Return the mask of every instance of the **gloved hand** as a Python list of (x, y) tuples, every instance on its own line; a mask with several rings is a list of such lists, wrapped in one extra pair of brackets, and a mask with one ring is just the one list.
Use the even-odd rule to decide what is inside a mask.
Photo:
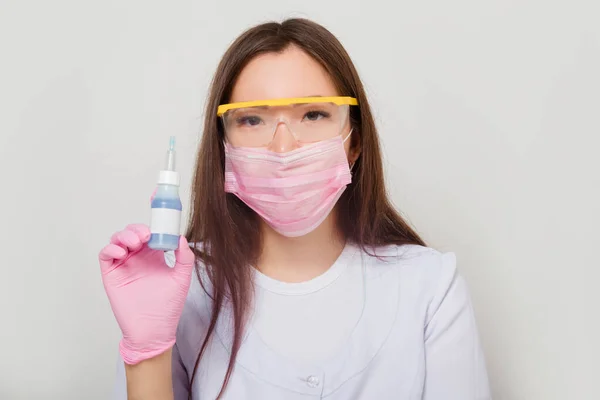
[(195, 257), (184, 236), (180, 238), (179, 247), (175, 252), (175, 266), (171, 268), (166, 264), (163, 251), (152, 250), (146, 245), (151, 235), (149, 227), (145, 225), (129, 225), (125, 230), (115, 233), (107, 246), (103, 248), (99, 255), (99, 260), (104, 287), (109, 299), (114, 314), (123, 334), (119, 347), (122, 358), (128, 364), (135, 364), (163, 353), (174, 345), (177, 327), (190, 285)]

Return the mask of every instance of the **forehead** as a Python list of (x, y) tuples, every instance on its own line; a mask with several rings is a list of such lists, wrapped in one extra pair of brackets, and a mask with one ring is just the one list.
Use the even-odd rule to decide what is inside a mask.
[(258, 56), (248, 63), (239, 76), (234, 86), (230, 102), (237, 102), (283, 98), (315, 96), (335, 96), (339, 95), (331, 78), (326, 70), (316, 61), (302, 50), (294, 46), (290, 46), (281, 53), (268, 53)]

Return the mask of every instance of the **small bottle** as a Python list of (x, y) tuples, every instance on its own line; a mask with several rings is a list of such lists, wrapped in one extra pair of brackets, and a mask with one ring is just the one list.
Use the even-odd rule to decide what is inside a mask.
[(182, 204), (179, 195), (179, 191), (180, 179), (179, 175), (175, 170), (175, 137), (171, 136), (166, 162), (166, 169), (159, 172), (158, 184), (156, 192), (151, 204), (151, 223), (150, 225), (151, 237), (147, 245), (152, 249), (165, 251), (176, 250), (179, 244)]

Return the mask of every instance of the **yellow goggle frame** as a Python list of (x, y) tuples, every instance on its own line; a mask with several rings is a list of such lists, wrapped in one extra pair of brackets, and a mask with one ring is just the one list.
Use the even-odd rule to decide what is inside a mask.
[(221, 116), (226, 112), (233, 109), (262, 106), (282, 106), (296, 104), (327, 103), (332, 103), (338, 105), (358, 105), (358, 102), (356, 98), (347, 96), (342, 96), (322, 97), (317, 96), (313, 97), (287, 98), (278, 99), (241, 102), (218, 105), (217, 116)]

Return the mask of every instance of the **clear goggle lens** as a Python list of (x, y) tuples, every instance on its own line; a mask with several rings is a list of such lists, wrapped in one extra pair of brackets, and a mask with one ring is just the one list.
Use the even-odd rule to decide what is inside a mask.
[(304, 104), (300, 103), (281, 106), (259, 106), (229, 109), (222, 114), (226, 140), (234, 146), (239, 147), (259, 147), (268, 146), (280, 125), (284, 124), (297, 141), (309, 143), (329, 139), (339, 135), (347, 121), (350, 106), (346, 104), (336, 104), (329, 102), (312, 102)]

